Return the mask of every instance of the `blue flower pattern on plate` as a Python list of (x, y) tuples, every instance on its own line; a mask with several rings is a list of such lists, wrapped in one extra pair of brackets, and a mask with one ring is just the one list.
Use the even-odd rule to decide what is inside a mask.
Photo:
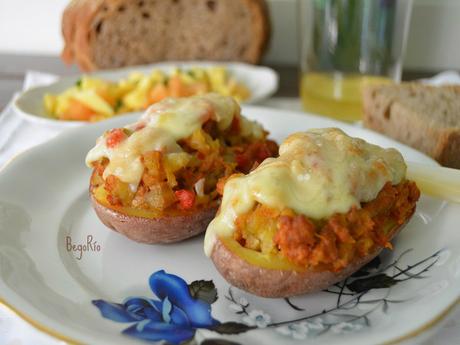
[[(189, 285), (181, 278), (161, 270), (150, 275), (149, 284), (157, 299), (143, 297), (130, 297), (122, 303), (113, 303), (102, 300), (91, 301), (99, 310), (103, 317), (117, 322), (132, 323), (121, 333), (148, 341), (165, 341), (169, 344), (177, 345), (193, 339), (198, 329), (206, 329), (221, 335), (235, 335), (262, 328), (275, 330), (280, 334), (299, 340), (322, 335), (330, 331), (337, 334), (357, 332), (371, 326), (370, 313), (386, 313), (390, 303), (402, 303), (406, 301), (389, 299), (390, 287), (410, 279), (423, 278), (423, 273), (428, 272), (437, 262), (441, 256), (443, 248), (430, 256), (410, 265), (404, 270), (398, 268), (400, 261), (410, 250), (405, 251), (389, 264), (382, 265), (382, 261), (378, 257), (352, 276), (324, 291), (337, 296), (337, 302), (320, 312), (307, 313), (294, 319), (272, 322), (270, 315), (259, 309), (253, 309), (245, 295), (235, 296), (230, 286), (226, 298), (230, 302), (229, 307), (244, 323), (235, 321), (219, 322), (211, 316), (211, 305), (218, 300), (218, 292), (212, 280), (195, 280)], [(362, 302), (362, 297), (375, 289), (386, 289), (385, 295)], [(208, 343), (239, 344), (219, 338), (207, 338)], [(286, 303), (297, 312), (306, 310), (293, 304), (289, 298), (285, 298)], [(361, 303), (369, 304), (368, 310), (363, 311), (359, 307)], [(406, 278), (397, 278), (405, 274)]]
[(211, 329), (221, 324), (211, 316), (211, 305), (202, 300), (193, 298), (190, 293), (187, 283), (181, 278), (175, 275), (166, 273), (163, 269), (150, 275), (149, 284), (151, 289), (158, 299), (152, 299), (141, 297), (133, 297), (126, 299), (124, 303), (113, 303), (102, 300), (93, 300), (92, 303), (100, 310), (102, 317), (118, 322), (135, 323), (123, 331), (124, 334), (146, 340), (153, 341), (163, 340), (172, 344), (179, 344), (194, 337), (197, 328)]

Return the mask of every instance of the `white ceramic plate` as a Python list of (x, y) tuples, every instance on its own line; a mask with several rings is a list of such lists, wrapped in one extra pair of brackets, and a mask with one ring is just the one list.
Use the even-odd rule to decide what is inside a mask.
[[(91, 172), (84, 165), (85, 156), (103, 130), (133, 121), (133, 117), (125, 117), (71, 130), (44, 144), (20, 155), (0, 173), (0, 295), (6, 304), (53, 335), (70, 338), (79, 343), (92, 344), (143, 344), (138, 339), (120, 333), (128, 328), (132, 331), (178, 342), (180, 337), (194, 336), (197, 343), (208, 345), (214, 343), (203, 339), (224, 339), (241, 344), (303, 344), (354, 345), (391, 344), (425, 337), (458, 301), (460, 293), (460, 206), (422, 196), (414, 217), (394, 242), (394, 251), (384, 252), (378, 269), (387, 275), (367, 278), (344, 288), (340, 297), (340, 287), (334, 286), (329, 291), (285, 300), (260, 298), (231, 287), (221, 277), (203, 253), (201, 236), (174, 245), (145, 245), (132, 242), (103, 226), (95, 216), (88, 199), (88, 180)], [(263, 123), (277, 141), (284, 139), (289, 133), (313, 127), (339, 126), (350, 134), (383, 146), (398, 148), (408, 160), (434, 164), (432, 160), (416, 151), (370, 131), (319, 117), (297, 113), (247, 106), (244, 114)], [(118, 323), (102, 317), (92, 301), (99, 300), (121, 303), (131, 296), (143, 296), (151, 300), (129, 300), (130, 304), (139, 304), (139, 308), (130, 307), (138, 321), (127, 323)], [(211, 331), (210, 314), (204, 303), (182, 297), (187, 284), (198, 280), (212, 280), (218, 294), (211, 310), (213, 318), (221, 322), (220, 326)], [(365, 282), (381, 285), (393, 279), (399, 280), (392, 287), (353, 292), (350, 288), (363, 288)], [(159, 320), (153, 330), (142, 321), (146, 314)], [(153, 292), (149, 287), (149, 277), (160, 270), (150, 281), (164, 281), (162, 292), (156, 284)], [(201, 313), (205, 321), (196, 330), (196, 313)], [(212, 284), (201, 284), (209, 290), (201, 296), (213, 297)], [(223, 335), (219, 332), (245, 331), (237, 335)], [(91, 245), (80, 252), (77, 246), (86, 244), (90, 239)], [(118, 304), (118, 313), (125, 315), (122, 307)], [(391, 265), (399, 257), (398, 264)]]
[[(168, 73), (177, 67), (187, 70), (193, 67), (198, 67), (225, 66), (233, 76), (249, 88), (252, 96), (244, 103), (255, 103), (267, 98), (274, 94), (278, 88), (278, 75), (273, 69), (262, 66), (257, 66), (241, 63), (229, 63), (207, 62), (198, 61), (196, 62), (172, 62), (153, 64), (141, 66), (133, 66), (119, 69), (102, 71), (91, 74), (100, 78), (108, 80), (117, 81), (127, 76), (134, 71), (146, 74), (150, 73), (154, 69), (158, 69)], [(74, 85), (77, 80), (81, 78), (81, 75), (63, 78), (58, 81), (47, 86), (41, 86), (32, 88), (22, 93), (16, 100), (13, 105), (14, 110), (21, 116), (27, 120), (32, 122), (60, 128), (65, 128), (79, 126), (87, 123), (79, 121), (60, 121), (49, 117), (46, 113), (43, 103), (43, 98), (46, 93), (57, 94)], [(120, 116), (130, 115), (134, 113), (127, 113)]]

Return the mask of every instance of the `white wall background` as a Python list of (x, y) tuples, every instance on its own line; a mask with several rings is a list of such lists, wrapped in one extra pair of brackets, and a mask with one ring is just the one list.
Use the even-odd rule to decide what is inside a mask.
[[(411, 69), (439, 70), (452, 68), (460, 70), (460, 0), (414, 0), (414, 5), (411, 25), (409, 34), (405, 67)], [(63, 9), (70, 0), (0, 0), (0, 52), (54, 55), (59, 54), (62, 47), (62, 41), (60, 29), (60, 19)], [(268, 0), (271, 13), (273, 26), (271, 47), (265, 61), (272, 63), (295, 64), (297, 60), (297, 23), (296, 0)]]
[(70, 0), (0, 0), (0, 52), (12, 52), (50, 55), (59, 53), (62, 47), (62, 41), (60, 29), (61, 13)]

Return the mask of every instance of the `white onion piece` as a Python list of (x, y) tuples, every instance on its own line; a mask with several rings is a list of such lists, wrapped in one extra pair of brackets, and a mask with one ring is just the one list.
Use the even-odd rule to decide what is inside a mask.
[(198, 196), (204, 196), (204, 186), (205, 178), (201, 178), (195, 183), (194, 187), (195, 191)]

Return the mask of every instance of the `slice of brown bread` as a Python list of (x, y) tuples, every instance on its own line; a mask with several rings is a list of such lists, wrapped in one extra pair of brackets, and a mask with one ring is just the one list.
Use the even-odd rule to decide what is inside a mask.
[(363, 92), (364, 114), (364, 126), (383, 133), (427, 154), (446, 167), (460, 168), (460, 86), (430, 86), (419, 83), (403, 83), (398, 85), (379, 85), (366, 87)]
[(269, 17), (264, 0), (74, 0), (67, 6), (62, 19), (62, 28), (65, 44), (62, 54), (63, 60), (68, 63), (75, 62), (85, 71), (135, 65), (167, 60), (199, 60), (241, 61), (258, 64), (267, 45), (269, 37)]

